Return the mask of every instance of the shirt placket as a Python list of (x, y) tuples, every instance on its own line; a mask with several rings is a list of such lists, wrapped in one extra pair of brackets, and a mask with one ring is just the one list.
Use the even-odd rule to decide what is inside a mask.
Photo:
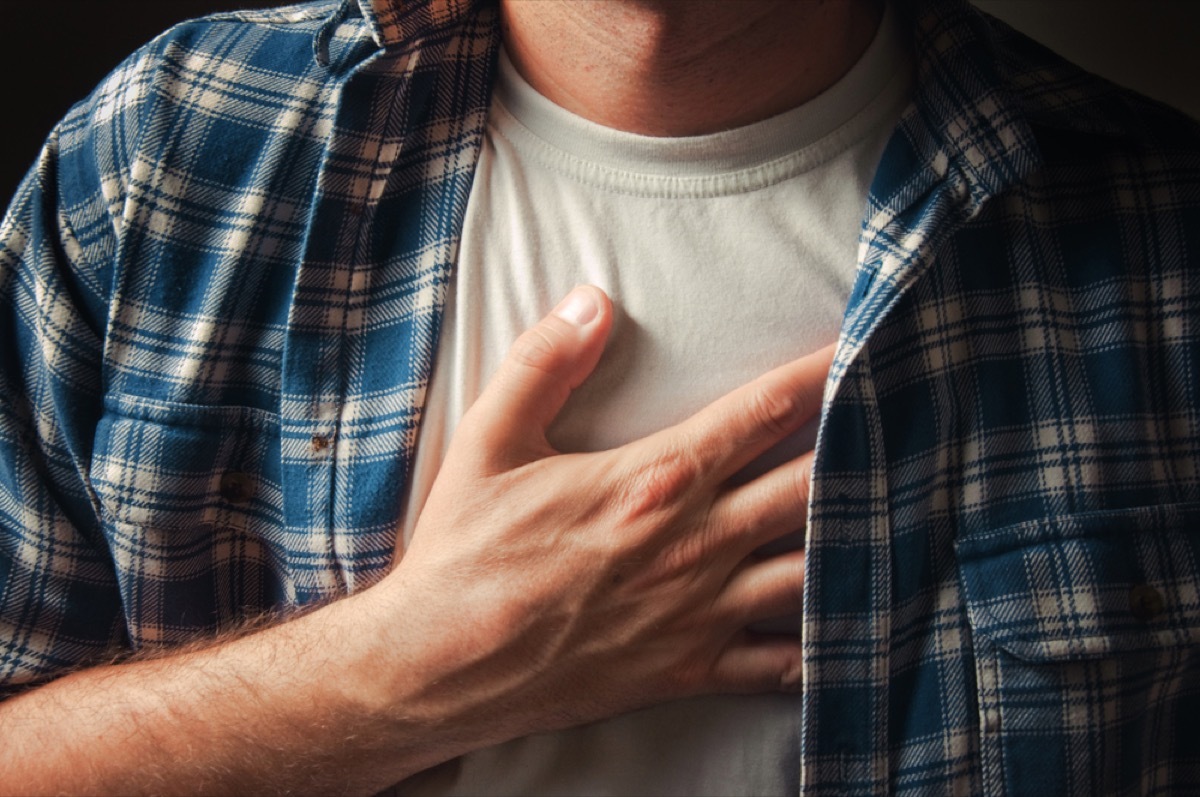
[[(889, 220), (874, 233), (865, 233), (856, 283), (852, 291), (830, 377), (815, 460), (807, 531), (804, 612), (804, 669), (801, 768), (801, 794), (874, 795), (889, 789), (889, 732), (893, 555), (887, 455), (871, 363), (871, 338), (900, 298), (931, 265), (938, 248), (966, 217), (966, 184), (959, 175), (948, 176), (949, 162), (945, 155), (932, 155), (920, 179), (920, 204), (882, 209)], [(880, 241), (904, 241), (904, 247), (885, 247)]]
[(368, 257), (363, 242), (386, 177), (387, 154), (377, 144), (380, 137), (370, 123), (381, 114), (379, 93), (370, 90), (379, 77), (363, 67), (370, 59), (351, 58), (353, 47), (343, 42), (332, 58), (324, 54), (333, 79), (340, 81), (331, 130), (316, 185), (316, 197), (308, 223), (304, 254), (294, 289), (283, 361), (281, 413), (283, 491), (288, 553), (292, 575), (290, 601), (303, 605), (347, 592), (346, 565), (339, 555), (339, 537), (348, 531), (336, 512), (337, 482), (352, 465), (340, 441), (350, 382), (350, 341), (362, 326), (362, 307), (354, 300), (363, 283)]
[[(317, 49), (335, 74), (341, 62), (351, 62), (339, 91), (332, 132), (321, 169), (303, 263), (296, 283), (284, 369), (283, 426), (284, 499), (299, 603), (365, 588), (390, 567), (403, 490), (453, 260), (486, 118), (488, 92), (498, 41), (493, 13), (480, 12), (436, 37), (408, 42), (368, 30), (356, 40), (327, 36)], [(445, 123), (431, 124), (431, 112)]]

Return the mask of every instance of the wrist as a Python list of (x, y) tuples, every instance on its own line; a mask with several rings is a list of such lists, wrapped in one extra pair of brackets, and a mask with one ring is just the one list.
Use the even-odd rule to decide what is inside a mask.
[(372, 734), (398, 765), (393, 774), (396, 781), (462, 754), (500, 740), (491, 738), (495, 731), (486, 720), (486, 708), (477, 696), (455, 686), (453, 676), (461, 660), (447, 643), (448, 629), (439, 628), (429, 607), (395, 571), (373, 587), (339, 601), (320, 612), (322, 644), (337, 647), (337, 662), (331, 671), (345, 674), (338, 682), (339, 698), (349, 715), (355, 717), (355, 731)]

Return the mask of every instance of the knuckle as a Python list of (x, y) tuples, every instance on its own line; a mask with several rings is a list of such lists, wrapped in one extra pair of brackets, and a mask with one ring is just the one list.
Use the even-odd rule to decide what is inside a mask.
[(680, 449), (653, 458), (635, 470), (625, 493), (627, 514), (638, 517), (670, 509), (676, 506), (700, 476), (700, 468), (694, 458)]
[(709, 536), (699, 529), (687, 531), (665, 548), (662, 553), (661, 564), (662, 572), (682, 575), (685, 589), (700, 581), (702, 574), (698, 571), (707, 558), (707, 553), (709, 546)]
[(794, 649), (783, 655), (777, 689), (782, 692), (801, 692), (803, 681), (803, 657), (800, 649)]
[(765, 387), (754, 391), (750, 396), (747, 409), (753, 422), (772, 436), (781, 437), (792, 431), (801, 411), (801, 405), (797, 397), (791, 393), (774, 388)]
[(797, 558), (790, 567), (787, 582), (788, 598), (792, 607), (799, 609), (803, 607), (804, 599), (804, 578), (805, 572), (804, 560), (801, 558)]
[(812, 484), (812, 467), (810, 459), (799, 463), (795, 467), (795, 471), (793, 475), (793, 481), (796, 495), (806, 503), (810, 497)]
[(518, 337), (509, 349), (509, 358), (518, 365), (544, 372), (553, 373), (559, 370), (564, 360), (559, 343), (554, 332), (543, 323), (527, 330)]
[(708, 687), (712, 677), (706, 668), (697, 661), (686, 661), (678, 664), (666, 673), (665, 678), (667, 682), (665, 688), (667, 692), (673, 696), (682, 697), (688, 697), (711, 691)]

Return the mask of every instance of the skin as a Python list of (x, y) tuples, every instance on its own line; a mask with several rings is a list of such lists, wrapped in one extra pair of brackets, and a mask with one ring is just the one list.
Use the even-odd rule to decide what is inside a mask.
[[(544, 431), (601, 357), (614, 312), (603, 292), (584, 286), (515, 343), (505, 362), (460, 425), (408, 548), (378, 585), (289, 622), (143, 660), (79, 671), (0, 704), (0, 793), (372, 793), (454, 756), (513, 738), (612, 716), (643, 706), (701, 694), (794, 690), (800, 687), (801, 649), (797, 637), (753, 636), (747, 625), (802, 610), (803, 551), (761, 561), (752, 551), (792, 530), (807, 508), (811, 453), (735, 488), (725, 480), (817, 413), (832, 354), (830, 348), (782, 366), (714, 403), (683, 423), (612, 451), (562, 455), (549, 446)], [(514, 1), (503, 4), (506, 39), (519, 69), (546, 96), (597, 122), (657, 136), (703, 133), (768, 117), (820, 92), (853, 64), (874, 27), (869, 3), (699, 2), (685, 5), (663, 0)]]
[(882, 15), (882, 0), (568, 0), (507, 0), (500, 5), (505, 47), (522, 77), (547, 98), (578, 115), (608, 127), (651, 136), (694, 136), (750, 124), (799, 106), (827, 88), (850, 69), (870, 43)]

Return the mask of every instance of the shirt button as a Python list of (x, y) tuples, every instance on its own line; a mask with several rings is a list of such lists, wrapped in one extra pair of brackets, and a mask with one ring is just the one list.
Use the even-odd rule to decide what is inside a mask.
[(312, 451), (316, 453), (322, 452), (328, 449), (331, 441), (329, 437), (318, 435), (314, 435), (311, 439), (311, 443)]
[(239, 504), (247, 502), (253, 496), (253, 487), (252, 480), (249, 474), (231, 471), (224, 474), (221, 479), (220, 486), (220, 494), (223, 499), (231, 503)]
[(1144, 621), (1152, 620), (1163, 612), (1165, 604), (1161, 592), (1146, 583), (1132, 587), (1129, 596), (1131, 613), (1138, 619)]

